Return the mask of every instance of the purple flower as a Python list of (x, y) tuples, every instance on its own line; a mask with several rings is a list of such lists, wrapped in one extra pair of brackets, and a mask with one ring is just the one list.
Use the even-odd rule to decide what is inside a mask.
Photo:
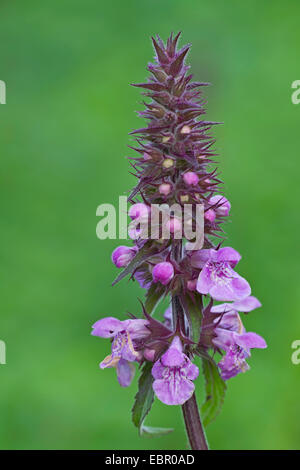
[(223, 358), (218, 364), (221, 371), (221, 375), (224, 380), (227, 380), (237, 375), (238, 373), (247, 371), (250, 368), (246, 360), (250, 355), (250, 349), (255, 348), (266, 348), (267, 346), (265, 340), (260, 336), (255, 333), (250, 332), (239, 335), (233, 333), (233, 340), (231, 346), (227, 349), (226, 354)]
[[(239, 315), (236, 311), (232, 309), (223, 314), (220, 321), (219, 316), (215, 320), (216, 326), (214, 330), (215, 336), (212, 341), (217, 348), (222, 349), (227, 353), (219, 363), (222, 379), (227, 380), (241, 372), (244, 372), (250, 368), (245, 359), (251, 356), (250, 349), (255, 348), (266, 348), (267, 346), (265, 340), (257, 334), (252, 332), (246, 332)], [(214, 313), (222, 306), (212, 307), (211, 312)], [(223, 304), (223, 308), (227, 306), (229, 304)], [(244, 308), (247, 308), (246, 303)]]
[(182, 345), (179, 337), (175, 336), (169, 348), (154, 365), (152, 369), (152, 374), (154, 378), (153, 389), (159, 400), (168, 405), (181, 405), (192, 396), (195, 387), (192, 381), (198, 377), (199, 372), (198, 367), (191, 363), (189, 359), (182, 351)]
[(231, 205), (227, 198), (221, 195), (214, 195), (216, 196), (212, 196), (209, 200), (209, 204), (214, 207), (212, 208), (218, 216), (228, 216), (231, 208)]
[(138, 251), (137, 247), (118, 246), (113, 252), (111, 257), (112, 261), (115, 265), (117, 268), (126, 267), (134, 257), (137, 251)]
[(197, 291), (202, 294), (210, 294), (213, 299), (220, 301), (234, 301), (241, 300), (250, 295), (251, 289), (247, 281), (237, 273), (233, 269), (241, 258), (240, 254), (232, 248), (225, 247), (218, 250), (208, 249), (199, 250), (191, 255), (191, 263), (193, 267), (202, 268), (198, 278), (197, 287)]
[(167, 285), (171, 280), (174, 276), (174, 269), (172, 263), (168, 262), (160, 262), (155, 265), (152, 272), (153, 281), (156, 283), (159, 282), (164, 285)]
[(136, 319), (121, 321), (113, 317), (107, 317), (96, 322), (93, 326), (92, 335), (107, 338), (113, 338), (111, 350), (111, 354), (104, 359), (100, 364), (101, 369), (113, 367), (116, 367), (118, 380), (121, 386), (125, 387), (129, 386), (134, 376), (135, 369), (131, 362), (137, 361), (141, 359), (141, 353), (135, 350), (135, 341), (142, 339), (149, 335), (149, 331), (147, 327), (148, 320)]

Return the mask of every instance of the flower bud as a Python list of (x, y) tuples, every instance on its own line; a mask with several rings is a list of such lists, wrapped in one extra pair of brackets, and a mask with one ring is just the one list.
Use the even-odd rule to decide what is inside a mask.
[(183, 203), (187, 203), (189, 200), (189, 195), (187, 194), (183, 194), (185, 195), (181, 195), (180, 198), (180, 202)]
[(150, 212), (150, 207), (143, 203), (136, 203), (131, 206), (129, 210), (129, 217), (133, 220), (140, 218), (144, 218), (144, 219), (148, 218), (148, 216)]
[(117, 268), (126, 267), (130, 262), (132, 260), (136, 253), (137, 249), (136, 247), (132, 247), (132, 248), (125, 246), (118, 246), (113, 252), (111, 256), (112, 261), (115, 265)]
[(182, 227), (182, 224), (180, 220), (176, 218), (170, 218), (166, 223), (166, 227), (168, 231), (172, 234), (177, 233), (175, 232), (181, 231)]
[(165, 196), (169, 195), (172, 189), (172, 188), (171, 184), (167, 183), (162, 183), (159, 187), (159, 193)]
[(168, 158), (166, 158), (163, 162), (163, 167), (167, 169), (172, 167), (174, 165), (174, 161), (172, 159)]
[(180, 130), (181, 134), (189, 134), (191, 132), (191, 128), (189, 126), (185, 125), (184, 125), (181, 130), (181, 132)]
[(199, 181), (199, 177), (198, 176), (195, 172), (189, 171), (183, 175), (184, 182), (188, 185), (196, 186), (197, 185)]
[(191, 291), (195, 291), (196, 290), (197, 282), (197, 278), (190, 280), (187, 281), (187, 289)]
[(220, 195), (216, 195), (212, 197), (209, 200), (210, 205), (216, 205), (216, 207), (214, 207), (214, 210), (218, 216), (228, 216), (231, 208), (231, 204), (230, 203), (224, 196)]
[(204, 215), (204, 218), (210, 222), (211, 222), (211, 223), (215, 221), (216, 215), (215, 211), (212, 209), (210, 209), (206, 211)]
[(162, 262), (155, 265), (152, 272), (153, 281), (156, 283), (159, 282), (164, 285), (167, 285), (171, 280), (174, 276), (174, 270), (173, 265), (169, 262)]
[(153, 349), (146, 348), (144, 351), (144, 355), (145, 359), (151, 362), (154, 362), (155, 354), (155, 350)]

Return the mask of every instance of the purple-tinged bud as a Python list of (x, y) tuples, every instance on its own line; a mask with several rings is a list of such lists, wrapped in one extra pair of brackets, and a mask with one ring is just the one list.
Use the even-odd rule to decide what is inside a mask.
[(210, 209), (206, 211), (204, 215), (204, 218), (210, 222), (211, 222), (211, 223), (215, 221), (216, 215), (215, 211), (212, 209)]
[(209, 200), (210, 205), (213, 205), (217, 207), (213, 208), (217, 215), (222, 216), (228, 216), (231, 208), (231, 205), (229, 201), (224, 196), (220, 195), (216, 195), (212, 197)]
[(143, 203), (136, 203), (131, 206), (129, 210), (129, 217), (133, 220), (140, 218), (148, 218), (148, 216), (150, 212), (150, 207)]
[(156, 353), (154, 349), (152, 349), (146, 348), (144, 351), (144, 358), (149, 361), (152, 362), (154, 362), (155, 357), (155, 353)]
[(182, 230), (182, 224), (180, 220), (176, 218), (172, 218), (166, 222), (166, 227), (168, 231), (172, 234), (173, 234)]
[(148, 153), (144, 152), (143, 157), (143, 159), (147, 161), (147, 160), (151, 160), (151, 157)]
[(169, 262), (160, 262), (154, 266), (152, 273), (153, 280), (155, 283), (159, 282), (164, 285), (167, 285), (171, 280), (174, 276), (174, 270), (173, 265)]
[(199, 181), (199, 177), (198, 176), (195, 172), (189, 171), (183, 175), (184, 182), (188, 185), (195, 186), (197, 185)]
[(170, 193), (172, 189), (172, 185), (168, 183), (162, 183), (159, 187), (159, 193), (165, 196), (168, 196)]
[(187, 289), (191, 291), (195, 291), (196, 290), (197, 282), (197, 278), (190, 280), (187, 281)]
[(118, 268), (125, 267), (128, 265), (135, 255), (137, 251), (137, 247), (118, 246), (113, 252), (111, 256), (112, 261), (115, 265)]

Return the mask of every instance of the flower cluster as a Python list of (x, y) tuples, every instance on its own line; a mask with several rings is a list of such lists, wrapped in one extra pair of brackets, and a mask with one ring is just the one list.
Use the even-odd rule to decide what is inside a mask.
[[(167, 405), (183, 405), (193, 394), (199, 369), (193, 362), (196, 355), (214, 364), (215, 355), (221, 355), (217, 368), (222, 379), (226, 380), (250, 368), (247, 362), (252, 348), (265, 348), (266, 344), (263, 338), (255, 333), (245, 331), (239, 313), (248, 313), (261, 305), (251, 294), (250, 284), (235, 269), (242, 256), (234, 249), (223, 245), (225, 239), (222, 225), (229, 215), (232, 205), (222, 193), (217, 170), (214, 166), (213, 140), (208, 131), (216, 123), (202, 119), (205, 113), (201, 89), (208, 83), (194, 82), (185, 61), (190, 45), (177, 50), (178, 36), (170, 36), (165, 45), (159, 37), (153, 40), (155, 60), (147, 66), (151, 76), (146, 83), (133, 85), (144, 89), (145, 107), (139, 114), (148, 121), (147, 126), (132, 132), (137, 144), (131, 148), (137, 152), (136, 157), (130, 157), (130, 163), (137, 178), (137, 184), (128, 197), (130, 208), (128, 214), (133, 223), (128, 231), (133, 246), (118, 246), (112, 254), (112, 261), (117, 268), (125, 268), (117, 280), (128, 274), (146, 290), (146, 299), (143, 309), (143, 318), (133, 318), (122, 321), (112, 317), (104, 318), (94, 324), (92, 335), (112, 339), (111, 354), (100, 363), (100, 368), (115, 367), (120, 385), (127, 386), (131, 383), (135, 369), (134, 364), (152, 363), (152, 387), (157, 398)], [(175, 204), (183, 210), (187, 203), (193, 208), (200, 204), (204, 207), (204, 221), (203, 248), (195, 250), (190, 249), (191, 240), (175, 236), (182, 228), (182, 220), (176, 214), (171, 216), (167, 222), (158, 224), (158, 236), (154, 239), (145, 235), (142, 227), (149, 225), (153, 217), (153, 207), (159, 204), (165, 204), (169, 207)], [(153, 318), (154, 308), (166, 296), (172, 300), (161, 322)], [(189, 223), (197, 231), (192, 211)], [(170, 237), (163, 236), (163, 228), (168, 228)]]

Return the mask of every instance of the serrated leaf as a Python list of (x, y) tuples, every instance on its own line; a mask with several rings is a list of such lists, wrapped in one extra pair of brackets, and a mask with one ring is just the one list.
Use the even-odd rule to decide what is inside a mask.
[(204, 426), (206, 426), (216, 418), (221, 409), (224, 400), (226, 389), (226, 385), (219, 373), (218, 366), (212, 358), (208, 359), (202, 358), (203, 373), (205, 378), (206, 383), (205, 387), (206, 391), (206, 399), (205, 403), (201, 406), (201, 412)]
[(149, 246), (150, 242), (146, 242), (144, 246), (139, 250), (135, 256), (128, 265), (117, 277), (113, 282), (112, 285), (114, 285), (123, 279), (126, 275), (131, 274), (140, 266), (140, 264), (148, 258), (149, 254)]
[(150, 288), (148, 290), (146, 296), (145, 304), (145, 308), (146, 312), (150, 315), (154, 312), (156, 307), (163, 296), (164, 294), (164, 289), (160, 286), (156, 284), (152, 284)]
[(138, 391), (135, 397), (135, 402), (132, 409), (132, 420), (135, 426), (141, 431), (144, 419), (149, 412), (151, 408), (154, 398), (154, 394), (152, 386), (153, 378), (151, 372), (153, 365), (151, 362), (146, 362), (143, 368), (142, 373), (139, 379), (138, 386)]
[(167, 428), (155, 427), (145, 426), (143, 424), (140, 432), (141, 436), (153, 437), (157, 437), (165, 435), (170, 433), (174, 431), (173, 430), (172, 428)]

